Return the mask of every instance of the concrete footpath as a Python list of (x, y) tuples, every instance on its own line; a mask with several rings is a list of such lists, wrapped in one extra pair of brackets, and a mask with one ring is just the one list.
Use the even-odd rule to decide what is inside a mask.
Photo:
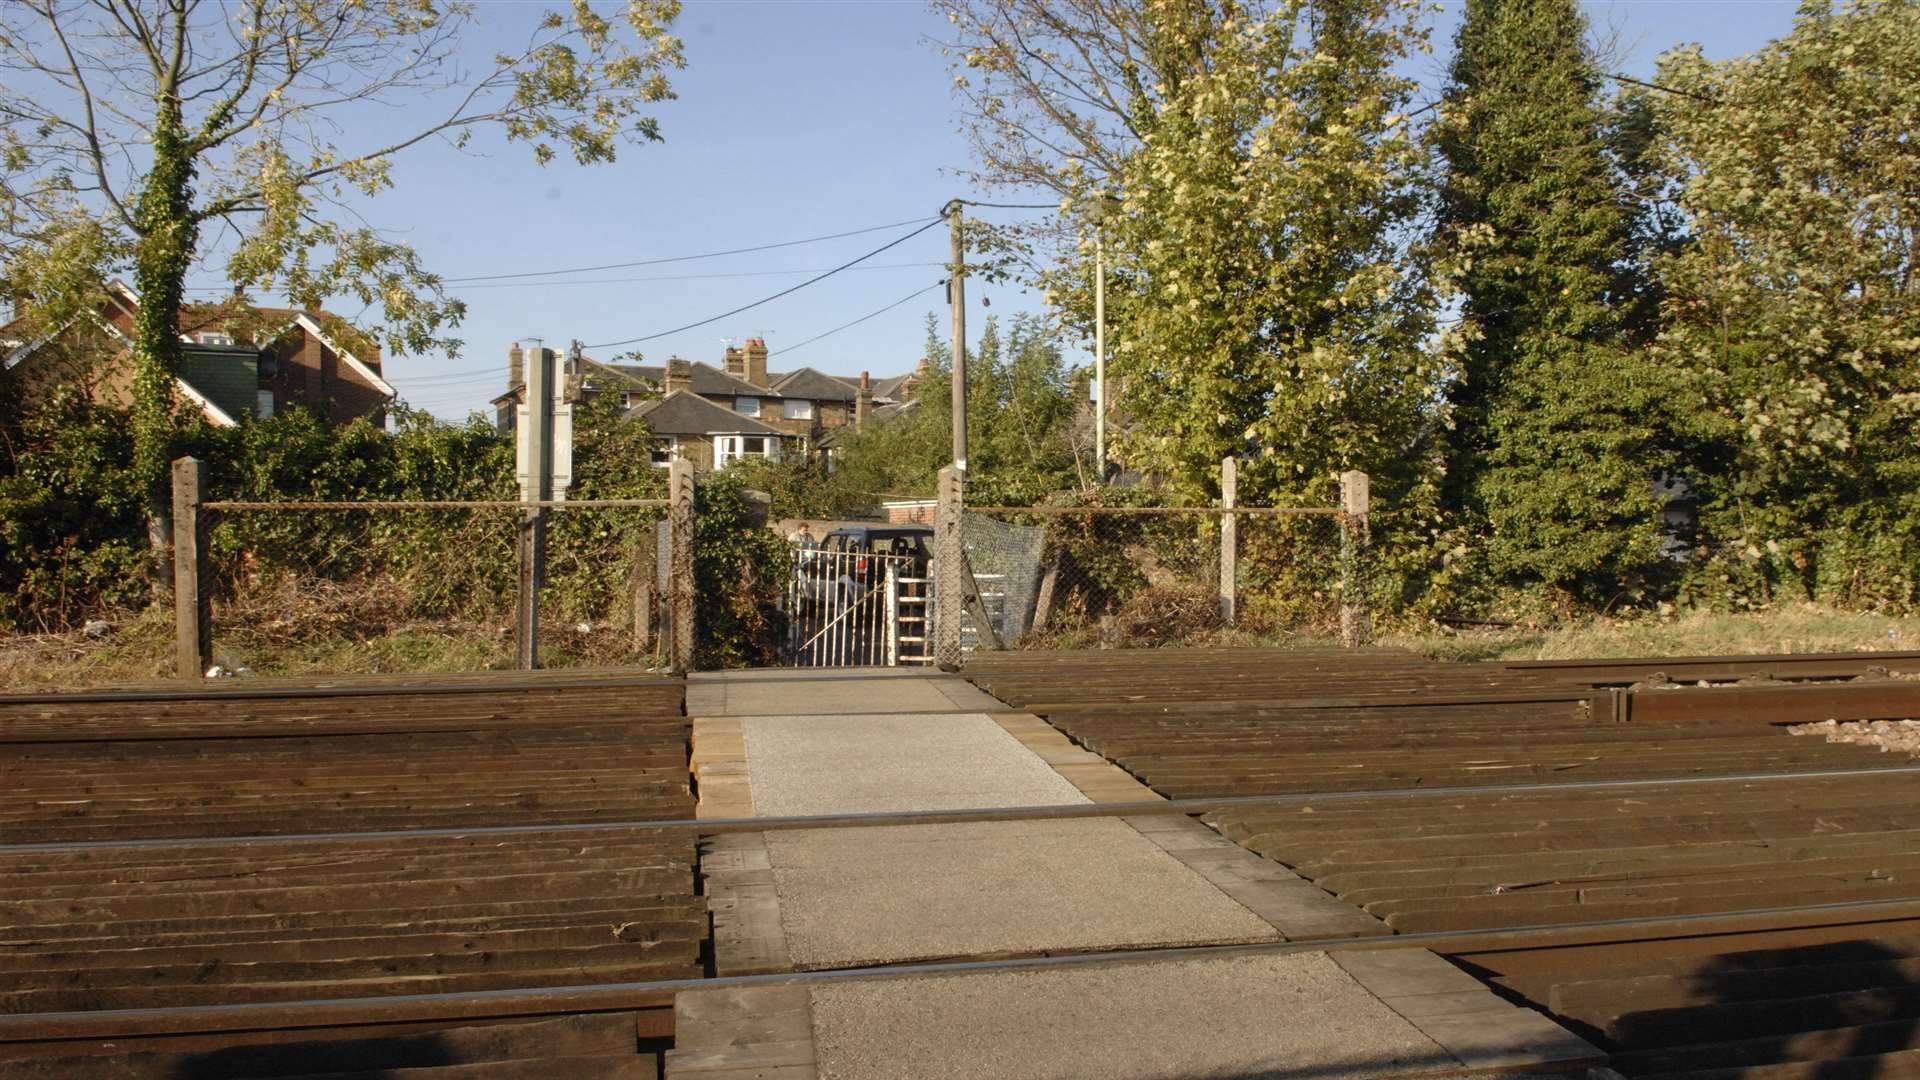
[[(1573, 1065), (1599, 1056), (1537, 1014), (1509, 1005), (1423, 949), (1329, 955), (1317, 952), (878, 978), (682, 993), (668, 1076), (720, 1080), (744, 1077), (953, 1077), (1378, 1076)], [(718, 975), (826, 971), (943, 960), (1020, 958), (1160, 947), (1387, 936), (1385, 925), (1181, 815), (729, 833), (702, 841), (702, 873), (713, 917)], [(701, 816), (726, 818), (1146, 801), (1157, 797), (1121, 770), (1076, 747), (1038, 718), (1015, 712), (960, 678), (931, 673), (847, 670), (693, 675), (688, 692)]]

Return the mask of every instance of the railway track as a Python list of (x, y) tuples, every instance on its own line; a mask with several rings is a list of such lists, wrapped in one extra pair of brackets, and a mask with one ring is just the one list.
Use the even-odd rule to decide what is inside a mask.
[[(608, 995), (595, 1002), (542, 1000), (539, 987), (700, 977), (707, 929), (691, 833), (630, 827), (580, 828), (597, 822), (691, 817), (681, 685), (661, 678), (530, 679), (255, 687), (186, 696), (176, 691), (0, 699), (0, 1014), (10, 1014), (0, 1046), (0, 1077), (285, 1077), (406, 1071), (404, 1075), (652, 1077), (670, 1032), (671, 995)], [(521, 826), (514, 835), (461, 835), (463, 827)]]
[[(681, 989), (1056, 964), (1121, 964), (1195, 950), (1145, 950), (1117, 956), (1015, 957), (738, 980), (710, 979), (710, 925), (695, 866), (698, 835), (744, 829), (921, 823), (935, 818), (693, 822), (681, 684), (665, 679), (597, 674), (275, 685), (0, 698), (0, 1078), (408, 1077), (412, 1080), (657, 1077)], [(1920, 786), (1903, 757), (1785, 735), (1784, 721), (1900, 712), (1916, 685), (1880, 675), (1920, 670), (1920, 653), (1447, 666), (1396, 653), (1222, 651), (981, 656), (967, 674), (1010, 705), (1036, 713), (1177, 803), (968, 812), (988, 819), (1185, 812), (1385, 921), (1396, 936), (1235, 948), (1307, 950), (1423, 945), (1602, 1046), (1629, 1076), (1888, 1077), (1915, 1071), (1920, 1045)], [(1683, 690), (1628, 690), (1652, 682), (1697, 684)]]
[[(1172, 799), (1291, 794), (1298, 799), (1213, 810), (1202, 819), (1251, 850), (1289, 866), (1321, 887), (1429, 947), (1610, 1052), (1614, 1068), (1632, 1077), (1794, 1080), (1920, 1076), (1920, 920), (1901, 910), (1920, 897), (1920, 785), (1896, 755), (1790, 736), (1782, 725), (1828, 719), (1920, 717), (1920, 684), (1892, 677), (1920, 670), (1920, 655), (1883, 653), (1790, 657), (1707, 657), (1447, 666), (1384, 651), (1363, 656), (1207, 653), (1019, 654), (979, 658), (968, 673), (997, 697), (1033, 711)], [(1834, 922), (1833, 911), (1879, 901), (1892, 918)], [(1443, 798), (1405, 798), (1422, 787), (1451, 788)], [(1605, 777), (1643, 781), (1617, 790), (1591, 783)], [(1847, 775), (1792, 777), (1785, 774), (1829, 768)], [(1699, 784), (1735, 773), (1754, 780)]]

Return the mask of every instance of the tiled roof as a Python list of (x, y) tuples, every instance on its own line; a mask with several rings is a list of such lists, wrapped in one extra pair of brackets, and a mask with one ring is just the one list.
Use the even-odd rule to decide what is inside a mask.
[(871, 387), (875, 402), (901, 402), (903, 388), (913, 377), (912, 373), (888, 377), (874, 381)]
[[(702, 362), (690, 362), (691, 388), (697, 394), (713, 396), (753, 396), (779, 398), (784, 395), (770, 387), (758, 387)], [(665, 367), (661, 365), (632, 365), (604, 363), (587, 359), (586, 363), (624, 380), (641, 380), (656, 387), (663, 387), (665, 383)]]
[[(869, 415), (868, 424), (872, 425), (888, 421), (918, 406), (918, 400), (903, 403), (878, 406), (873, 409)], [(822, 448), (833, 447), (856, 434), (854, 426), (850, 423), (828, 429), (815, 443)]]
[(641, 403), (628, 410), (625, 416), (643, 420), (654, 434), (680, 436), (727, 434), (767, 435), (783, 437), (787, 434), (754, 418), (743, 415), (709, 401), (695, 392), (676, 391), (662, 398)]
[(809, 367), (804, 367), (784, 375), (770, 378), (783, 396), (825, 401), (851, 402), (855, 400), (857, 383), (851, 386), (843, 379), (827, 375)]

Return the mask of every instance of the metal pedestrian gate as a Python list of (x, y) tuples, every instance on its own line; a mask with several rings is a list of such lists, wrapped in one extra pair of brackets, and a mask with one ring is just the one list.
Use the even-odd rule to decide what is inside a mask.
[(799, 667), (833, 667), (925, 665), (931, 662), (932, 583), (924, 560), (909, 556), (827, 551), (795, 546), (786, 602), (789, 628), (786, 663)]

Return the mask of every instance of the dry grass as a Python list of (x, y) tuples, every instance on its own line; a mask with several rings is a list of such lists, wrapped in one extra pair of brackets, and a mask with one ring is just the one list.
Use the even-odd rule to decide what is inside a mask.
[[(510, 627), (456, 622), (399, 624), (346, 631), (323, 625), (291, 632), (283, 620), (255, 626), (217, 623), (213, 658), (223, 669), (265, 676), (295, 677), (344, 674), (449, 673), (510, 669), (515, 657)], [(81, 633), (0, 637), (0, 691), (67, 690), (165, 681), (174, 677), (173, 626), (170, 610), (122, 613), (110, 619), (115, 629), (96, 641)], [(651, 658), (632, 656), (625, 636), (599, 625), (583, 635), (575, 626), (543, 625), (542, 666), (649, 666)]]
[(1902, 618), (1834, 610), (1811, 605), (1799, 605), (1755, 613), (1725, 614), (1700, 611), (1626, 619), (1597, 618), (1550, 628), (1448, 630), (1384, 635), (1380, 644), (1402, 647), (1447, 660), (1513, 660), (1701, 655), (1723, 655), (1920, 650), (1920, 618)]
[[(1896, 618), (1802, 606), (1748, 614), (1691, 613), (1633, 619), (1594, 619), (1552, 628), (1449, 630), (1384, 634), (1378, 644), (1451, 660), (1555, 659), (1597, 657), (1920, 650), (1920, 618)], [(512, 665), (513, 641), (506, 626), (468, 622), (374, 624), (358, 619), (319, 622), (293, 633), (287, 622), (263, 616), (247, 625), (222, 622), (215, 643), (215, 662), (265, 675), (461, 672), (504, 669)], [(170, 611), (151, 611), (118, 615), (112, 632), (97, 641), (82, 634), (0, 636), (0, 689), (71, 689), (162, 680), (172, 676), (172, 625)], [(1327, 647), (1326, 636), (1255, 634), (1212, 624), (1212, 596), (1177, 592), (1160, 592), (1128, 613), (1136, 641), (1109, 642), (1122, 645), (1169, 644), (1240, 646)], [(646, 665), (648, 659), (631, 655), (624, 633), (599, 625), (582, 635), (575, 626), (548, 624), (543, 634), (542, 657), (547, 667)], [(1098, 627), (1029, 644), (1076, 648), (1100, 647)]]

